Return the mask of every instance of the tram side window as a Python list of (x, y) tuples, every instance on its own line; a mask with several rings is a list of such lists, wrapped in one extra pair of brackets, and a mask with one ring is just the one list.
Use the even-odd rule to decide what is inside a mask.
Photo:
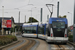
[(30, 32), (30, 27), (24, 27), (23, 30), (24, 33), (30, 33), (31, 31)]
[(24, 27), (23, 32), (26, 33), (36, 33), (36, 27)]
[(44, 26), (40, 27), (39, 25), (38, 30), (38, 34), (44, 34)]
[(26, 33), (31, 33), (30, 27), (26, 27)]
[(38, 27), (38, 34), (41, 34), (41, 30), (40, 32), (41, 29), (42, 28)]
[(36, 27), (31, 27), (31, 29), (32, 33), (36, 33)]
[(27, 29), (25, 26), (24, 33), (26, 33)]

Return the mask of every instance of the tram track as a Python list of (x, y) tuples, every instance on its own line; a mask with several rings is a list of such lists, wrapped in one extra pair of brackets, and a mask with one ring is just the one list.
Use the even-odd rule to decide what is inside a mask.
[(55, 48), (52, 48), (52, 50), (70, 50), (66, 48), (65, 45), (54, 45)]
[[(34, 47), (35, 45), (37, 46), (38, 43), (36, 42), (37, 40), (34, 40), (34, 39), (28, 39), (28, 38), (19, 38), (19, 39), (21, 42), (17, 43), (17, 44), (13, 44), (14, 45), (8, 46), (8, 47), (4, 48), (2, 50), (30, 50), (31, 48), (33, 49), (37, 47)], [(36, 44), (37, 43), (37, 44)], [(32, 47), (33, 47), (33, 48)]]
[(18, 50), (30, 50), (31, 47), (36, 43), (35, 40), (32, 40), (28, 39), (29, 41), (27, 44), (20, 49)]
[(52, 47), (47, 50), (74, 50), (74, 47), (71, 45), (69, 44), (68, 46), (68, 42), (66, 45), (60, 44), (48, 44), (49, 47)]
[[(51, 44), (46, 43), (47, 42), (39, 39), (34, 39), (34, 38), (22, 38), (22, 37), (18, 39), (22, 41), (20, 42), (17, 45), (15, 44), (15, 46), (14, 45), (12, 47), (10, 47), (7, 50), (74, 50), (73, 46), (71, 44), (68, 43), (66, 45), (63, 45), (63, 44), (53, 44), (51, 43)], [(16, 46), (16, 47), (15, 46)], [(11, 49), (10, 48), (11, 48)]]
[(11, 50), (28, 50), (32, 48), (36, 43), (36, 41), (31, 39), (25, 38), (23, 38), (26, 42), (19, 46)]

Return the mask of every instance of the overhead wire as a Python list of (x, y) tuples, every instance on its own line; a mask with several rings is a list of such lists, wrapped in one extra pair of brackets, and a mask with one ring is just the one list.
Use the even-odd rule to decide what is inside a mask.
[(55, 0), (53, 0), (49, 3), (51, 3)]
[(29, 0), (27, 5), (24, 5), (16, 8), (22, 8), (28, 5), (30, 1), (31, 0)]

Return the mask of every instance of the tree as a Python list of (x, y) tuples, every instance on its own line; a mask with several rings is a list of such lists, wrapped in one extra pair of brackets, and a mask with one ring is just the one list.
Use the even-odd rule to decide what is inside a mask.
[(63, 18), (66, 18), (66, 15), (64, 15)]
[(66, 15), (62, 16), (59, 16), (59, 18), (66, 18)]
[(59, 16), (59, 18), (62, 18), (62, 16)]
[(30, 17), (28, 22), (27, 23), (35, 22), (39, 22), (37, 20), (32, 17)]

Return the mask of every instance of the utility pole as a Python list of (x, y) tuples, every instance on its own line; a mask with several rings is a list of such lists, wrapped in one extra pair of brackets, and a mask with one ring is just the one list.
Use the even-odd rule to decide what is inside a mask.
[(25, 24), (26, 22), (26, 14), (25, 16)]
[(74, 1), (74, 19), (73, 30), (73, 42), (75, 42), (75, 0)]
[(59, 18), (59, 0), (58, 0), (57, 7), (57, 18)]
[(47, 15), (47, 23), (49, 20), (49, 15)]
[(19, 13), (19, 20), (18, 18), (19, 27), (18, 32), (20, 29), (20, 10)]
[(42, 24), (42, 14), (43, 8), (41, 8), (41, 17), (40, 20)]

